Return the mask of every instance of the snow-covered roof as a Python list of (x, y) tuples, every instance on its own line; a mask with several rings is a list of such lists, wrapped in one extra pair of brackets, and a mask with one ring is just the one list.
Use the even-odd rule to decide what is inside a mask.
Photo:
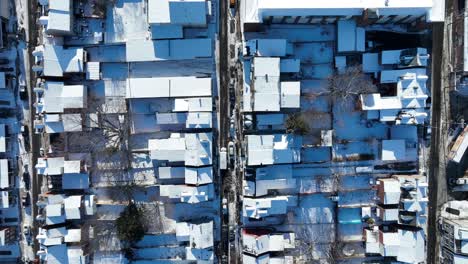
[(186, 140), (185, 143), (186, 147), (185, 158), (185, 165), (190, 166), (204, 166), (212, 164), (212, 133), (189, 133), (184, 135)]
[(0, 89), (5, 89), (6, 87), (6, 83), (5, 72), (0, 72)]
[(202, 26), (206, 25), (207, 7), (207, 2), (204, 0), (148, 0), (148, 23), (153, 24), (171, 24), (189, 26)]
[(180, 201), (184, 203), (191, 203), (189, 204), (196, 203), (205, 202), (213, 199), (214, 195), (214, 191), (213, 184), (209, 184), (207, 185), (198, 186), (176, 185), (160, 185), (160, 195), (163, 197), (167, 197), (170, 199), (175, 199)]
[(282, 215), (286, 214), (290, 198), (289, 196), (275, 196), (277, 197), (261, 198), (244, 198), (243, 203), (243, 216), (249, 218), (259, 219), (265, 217), (275, 215)]
[(191, 112), (187, 114), (186, 124), (186, 128), (192, 129), (196, 129), (196, 128), (200, 129), (207, 128), (212, 128), (212, 113), (206, 112)]
[(95, 195), (85, 195), (84, 198), (84, 203), (85, 215), (93, 215), (96, 213), (97, 207), (95, 200)]
[(257, 179), (255, 182), (255, 196), (264, 196), (268, 194), (270, 190), (280, 190), (295, 189), (297, 186), (296, 179), (288, 178), (290, 179), (287, 178), (283, 179), (260, 180)]
[(397, 260), (404, 263), (420, 263), (425, 261), (425, 236), (423, 230), (415, 231), (404, 230), (398, 229), (398, 238), (400, 242), (400, 246), (398, 251)]
[(210, 97), (198, 97), (194, 98), (178, 98), (174, 99), (173, 113), (174, 112), (212, 112), (213, 107), (212, 102), (212, 98)]
[[(382, 51), (381, 56), (381, 63), (384, 64), (400, 64), (402, 59), (402, 52), (406, 50), (384, 50), (386, 51)], [(403, 59), (412, 59), (416, 60), (417, 65), (413, 65), (416, 66), (420, 66), (427, 67), (428, 57), (427, 49), (423, 48), (416, 48), (413, 50), (414, 54), (403, 56)]]
[(8, 160), (6, 159), (0, 159), (0, 189), (8, 188), (9, 186), (9, 173)]
[(150, 152), (151, 159), (156, 160), (166, 160), (170, 162), (175, 162), (184, 161), (185, 149), (185, 138), (181, 137), (176, 137), (172, 134), (171, 137), (166, 139), (150, 139), (148, 143), (148, 147)]
[(38, 158), (38, 161), (36, 165), (37, 172), (38, 174), (47, 175), (59, 175), (63, 174), (65, 161), (64, 157), (52, 157), (50, 158)]
[(86, 107), (87, 97), (87, 90), (85, 86), (81, 85), (66, 85), (62, 82), (54, 82), (50, 81), (45, 83), (45, 87), (43, 97), (43, 112), (50, 113), (63, 113), (65, 109), (78, 109)]
[(72, 33), (73, 29), (72, 20), (73, 22), (72, 6), (73, 0), (49, 0), (48, 20), (46, 33), (54, 35), (64, 35)]
[(69, 243), (80, 242), (81, 240), (81, 233), (82, 233), (81, 229), (67, 229), (67, 231), (64, 237), (64, 242)]
[(208, 58), (212, 56), (212, 39), (208, 38), (198, 38), (196, 39), (186, 39), (164, 40), (157, 40), (155, 41), (142, 39), (138, 40), (128, 40), (126, 43), (126, 61), (130, 62), (147, 61), (174, 60), (184, 60), (200, 58)]
[(65, 263), (72, 264), (88, 263), (87, 258), (82, 250), (81, 246), (67, 246), (66, 244), (57, 245), (46, 248), (46, 260), (48, 264), (61, 264)]
[(188, 133), (181, 137), (177, 134), (172, 134), (170, 138), (164, 139), (150, 139), (148, 143), (151, 158), (155, 160), (166, 160), (172, 162), (179, 162), (184, 161), (186, 166), (200, 166), (211, 165), (212, 161), (212, 133)]
[(86, 65), (86, 79), (89, 80), (99, 80), (100, 78), (100, 62), (87, 62)]
[(391, 178), (387, 178), (389, 179), (379, 179), (378, 182), (378, 190), (380, 198), (380, 202), (384, 204), (399, 204), (401, 191), (400, 188), (400, 183), (398, 180)]
[(281, 107), (284, 108), (299, 108), (300, 106), (300, 83), (301, 82), (298, 81), (294, 82), (281, 82)]
[(405, 140), (383, 140), (382, 143), (382, 152), (381, 159), (385, 161), (393, 161), (404, 160), (407, 158), (406, 153), (406, 145)]
[(337, 24), (337, 32), (338, 30), (337, 37), (338, 35), (337, 44), (337, 52), (361, 52), (365, 51), (365, 29), (361, 27), (357, 27), (355, 20), (339, 20)]
[(211, 90), (212, 78), (182, 77), (158, 77), (156, 78), (128, 78), (126, 88), (126, 98), (160, 98), (173, 97), (177, 98), (182, 97), (190, 97), (211, 96)]
[(184, 167), (164, 167), (160, 166), (159, 168), (158, 166), (158, 179), (164, 179), (162, 180), (169, 179), (184, 179), (185, 177), (185, 172), (186, 168)]
[(209, 167), (202, 167), (198, 168), (188, 167), (185, 168), (185, 183), (188, 184), (195, 185), (199, 185), (208, 184), (213, 182), (213, 170), (211, 166)]
[(49, 225), (57, 224), (65, 222), (65, 216), (63, 213), (63, 204), (59, 203), (55, 204), (47, 204), (45, 208), (46, 212), (46, 224)]
[(248, 166), (292, 163), (300, 163), (300, 155), (302, 144), (302, 137), (288, 134), (281, 135), (280, 133), (275, 135), (247, 135)]
[(295, 233), (288, 233), (270, 234), (265, 230), (257, 230), (243, 229), (242, 235), (242, 239), (243, 247), (244, 252), (257, 256), (269, 252), (281, 252), (287, 249), (295, 248)]
[(379, 15), (384, 16), (411, 16), (415, 19), (426, 15), (429, 21), (443, 21), (444, 4), (436, 0), (394, 0), (390, 1), (380, 0), (336, 0), (327, 2), (300, 0), (287, 1), (275, 0), (258, 0), (250, 3), (242, 14), (243, 23), (262, 23), (264, 18), (272, 16), (288, 16), (292, 17), (303, 16), (340, 16), (342, 17), (361, 16), (364, 10), (369, 9), (376, 9)]
[(65, 198), (64, 200), (64, 204), (65, 214), (67, 220), (77, 219), (81, 219), (81, 208), (82, 196), (80, 195), (73, 195), (75, 196), (70, 196)]
[(65, 48), (62, 46), (45, 44), (44, 47), (43, 57), (44, 63), (44, 68), (43, 73), (45, 76), (58, 77), (63, 77), (64, 73), (77, 73), (84, 72), (84, 52), (83, 48), (73, 47)]
[(7, 145), (6, 144), (6, 128), (5, 124), (0, 124), (0, 153), (2, 153), (6, 152)]
[(44, 119), (45, 131), (50, 134), (52, 133), (75, 132), (82, 131), (82, 119), (81, 114), (45, 114)]
[(198, 224), (194, 224), (185, 222), (178, 222), (176, 225), (176, 237), (178, 241), (183, 242), (189, 242), (190, 248), (204, 249), (208, 248), (213, 247), (213, 223), (211, 220), (210, 222)]
[(254, 55), (262, 57), (282, 57), (288, 54), (292, 53), (292, 45), (288, 43), (287, 39), (253, 39), (245, 42), (246, 48), (249, 51), (250, 55)]

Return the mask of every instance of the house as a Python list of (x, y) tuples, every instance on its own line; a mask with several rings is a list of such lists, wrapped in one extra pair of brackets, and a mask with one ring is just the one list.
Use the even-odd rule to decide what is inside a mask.
[(65, 198), (64, 198), (63, 202), (65, 215), (66, 220), (80, 220), (82, 217), (82, 198), (84, 198), (80, 195), (72, 195), (74, 196), (69, 196)]
[(179, 185), (160, 185), (159, 188), (161, 197), (166, 197), (171, 200), (178, 202), (194, 204), (197, 203), (209, 201), (214, 199), (214, 188), (213, 184), (208, 184), (206, 185), (197, 186)]
[(7, 159), (0, 159), (0, 189), (5, 189), (10, 187), (10, 180), (9, 167), (9, 163)]
[(42, 52), (38, 52), (39, 56), (42, 54), (43, 58), (43, 75), (50, 77), (62, 77), (67, 74), (78, 73), (85, 73), (84, 65), (87, 55), (83, 48), (77, 47), (71, 47), (65, 48), (62, 46), (57, 45), (45, 44)]
[(35, 127), (41, 131), (45, 128), (45, 132), (51, 134), (55, 133), (74, 132), (78, 132), (83, 131), (83, 119), (81, 114), (44, 114), (44, 118), (43, 121), (36, 123)]
[(405, 1), (380, 1), (340, 0), (327, 2), (305, 1), (296, 1), (286, 2), (279, 0), (259, 0), (242, 6), (241, 18), (246, 27), (251, 24), (262, 23), (274, 23), (291, 24), (298, 23), (302, 24), (319, 23), (326, 18), (330, 24), (344, 17), (361, 17), (368, 23), (412, 23), (424, 18), (428, 21), (435, 22), (444, 20), (444, 4), (434, 0), (427, 0), (421, 1), (417, 0)]
[(288, 55), (293, 54), (293, 45), (285, 39), (252, 39), (244, 42), (244, 57), (252, 56), (265, 57), (283, 57)]
[(381, 56), (381, 65), (395, 65), (399, 68), (410, 67), (427, 67), (428, 65), (429, 53), (428, 55), (427, 49), (423, 48), (411, 48), (413, 49), (393, 50), (388, 50), (382, 51)]
[(400, 187), (400, 183), (397, 179), (391, 178), (385, 178), (377, 180), (377, 187), (378, 193), (377, 191), (380, 201), (380, 203), (386, 205), (399, 204), (401, 193)]
[(264, 218), (270, 216), (281, 215), (285, 215), (287, 212), (289, 206), (294, 206), (297, 201), (296, 197), (292, 196), (274, 196), (276, 197), (260, 198), (244, 198), (243, 203), (243, 211), (242, 215), (246, 218), (259, 219)]
[(376, 229), (365, 229), (364, 232), (365, 236), (366, 254), (376, 254), (383, 257), (392, 258), (402, 263), (419, 263), (425, 261), (425, 236), (423, 230), (417, 230), (419, 231), (399, 229), (391, 231), (384, 231)]
[(247, 164), (250, 166), (279, 164), (296, 163), (300, 163), (300, 158), (302, 143), (302, 137), (289, 134), (277, 134), (273, 135), (246, 135), (247, 147)]
[[(189, 100), (190, 100), (192, 108), (195, 108), (196, 98), (192, 100), (184, 98), (190, 97), (196, 97), (211, 96), (212, 92), (212, 78), (199, 78), (191, 76), (189, 77), (165, 77), (143, 78), (128, 78), (126, 88), (126, 98), (130, 99), (145, 98), (183, 98), (188, 101), (184, 108), (178, 105), (179, 111), (183, 109), (187, 109)], [(207, 106), (207, 102), (203, 101), (205, 107)], [(212, 108), (212, 105), (210, 105), (210, 112)], [(181, 104), (180, 99), (177, 103)]]
[(75, 160), (71, 161), (64, 161), (64, 170), (62, 178), (62, 190), (83, 190), (89, 188), (89, 177), (88, 173), (84, 171), (82, 164), (83, 162), (79, 160)]
[(269, 230), (259, 229), (255, 229), (243, 228), (242, 231), (242, 237), (243, 251), (251, 255), (258, 256), (270, 252), (283, 252), (295, 248), (295, 233), (273, 233)]
[(213, 248), (214, 244), (213, 229), (213, 222), (211, 221), (209, 222), (201, 223), (197, 224), (185, 222), (180, 222), (176, 223), (176, 237), (177, 241), (183, 243), (187, 243), (188, 245), (186, 248), (187, 260), (212, 261), (214, 258)]
[[(162, 40), (155, 40), (157, 41), (141, 39), (143, 40), (128, 40), (126, 43), (126, 61), (129, 62), (155, 61), (168, 60), (189, 60), (199, 58), (212, 58), (212, 39), (208, 38), (197, 38), (195, 39), (184, 39)], [(190, 50), (186, 48), (190, 46)]]
[(164, 139), (150, 139), (148, 143), (151, 159), (156, 160), (182, 163), (187, 166), (206, 166), (212, 164), (212, 133), (187, 133), (182, 135), (173, 133), (170, 138)]
[(193, 26), (206, 26), (207, 6), (207, 2), (203, 0), (148, 0), (148, 23), (151, 24), (170, 25)]
[(257, 179), (256, 181), (244, 181), (244, 196), (253, 196), (258, 197), (265, 196), (271, 194), (275, 194), (279, 193), (284, 194), (292, 193), (296, 191), (297, 185), (296, 179), (282, 179), (260, 180)]
[(48, 11), (46, 33), (48, 34), (57, 36), (64, 35), (71, 35), (73, 32), (73, 0), (49, 0), (48, 3), (49, 6)]
[(182, 242), (187, 242), (191, 248), (204, 249), (208, 248), (212, 248), (214, 244), (213, 231), (213, 221), (199, 224), (194, 224), (186, 222), (178, 222), (176, 225), (176, 237), (177, 241)]
[(185, 167), (185, 184), (192, 185), (197, 185), (209, 184), (213, 182), (213, 169), (210, 165), (210, 167), (203, 167), (197, 168), (189, 167)]
[(4, 153), (7, 152), (7, 148), (6, 133), (6, 125), (4, 124), (0, 124), (0, 153)]
[(39, 106), (40, 112), (52, 114), (55, 113), (63, 113), (67, 110), (78, 109), (82, 109), (87, 107), (87, 88), (83, 85), (66, 85), (62, 82), (57, 82), (49, 81), (44, 84), (44, 89), (42, 92), (42, 96), (39, 95), (41, 99)]
[(463, 263), (467, 263), (468, 259), (468, 215), (466, 210), (468, 205), (467, 201), (450, 201), (443, 205), (441, 212), (441, 216), (439, 220), (439, 233), (441, 240), (439, 254), (441, 262), (453, 264)]
[(48, 263), (50, 264), (71, 263), (89, 263), (89, 257), (83, 250), (80, 246), (69, 246), (65, 244), (58, 245), (47, 247), (45, 251), (38, 251), (38, 255)]
[[(423, 124), (427, 117), (427, 113), (425, 109), (427, 106), (426, 102), (429, 97), (426, 83), (428, 78), (425, 68), (407, 68), (409, 69), (384, 70), (380, 72), (380, 81), (381, 85), (387, 85), (392, 95), (387, 96), (383, 96), (379, 93), (363, 94), (360, 95), (361, 106), (363, 110), (368, 111), (368, 119), (376, 119), (382, 122), (394, 122), (397, 124)], [(378, 70), (373, 67), (368, 66), (364, 67), (369, 71)]]

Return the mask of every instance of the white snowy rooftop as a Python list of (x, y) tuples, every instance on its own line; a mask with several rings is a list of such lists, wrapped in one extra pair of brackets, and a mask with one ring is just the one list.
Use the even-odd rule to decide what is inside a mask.
[(302, 137), (289, 134), (276, 134), (274, 135), (247, 135), (247, 139), (248, 165), (250, 166), (295, 163), (300, 163), (300, 158), (302, 143)]
[(170, 199), (178, 200), (183, 203), (191, 203), (189, 204), (204, 202), (214, 199), (214, 191), (212, 183), (207, 185), (198, 186), (176, 185), (160, 185), (160, 195), (163, 197), (167, 197)]
[(283, 215), (287, 213), (288, 206), (290, 206), (291, 201), (295, 201), (295, 197), (287, 196), (275, 196), (277, 197), (263, 198), (244, 198), (243, 203), (243, 216), (247, 218), (259, 219), (270, 216), (277, 215)]
[(8, 160), (6, 159), (0, 159), (0, 189), (9, 188), (9, 173)]
[(242, 15), (244, 23), (261, 23), (263, 19), (272, 16), (344, 16), (360, 16), (365, 9), (377, 9), (380, 16), (390, 16), (392, 15), (405, 16), (409, 15), (418, 17), (427, 15), (429, 21), (443, 21), (444, 17), (444, 4), (436, 0), (393, 0), (389, 1), (381, 0), (337, 0), (324, 2), (315, 0), (293, 0), (289, 1), (275, 0), (259, 0), (255, 1), (249, 1), (248, 5), (244, 8)]
[(73, 132), (77, 132), (82, 131), (82, 118), (80, 114), (44, 114), (44, 121), (45, 129), (46, 133), (54, 133)]
[(281, 252), (287, 249), (291, 249), (295, 248), (295, 233), (266, 234), (266, 231), (251, 230), (243, 229), (242, 235), (243, 251), (250, 254), (257, 256), (269, 252)]
[(6, 128), (5, 124), (0, 124), (0, 153), (2, 153), (6, 152), (7, 147), (6, 140)]
[(64, 35), (72, 33), (73, 27), (72, 23), (73, 19), (72, 8), (73, 0), (49, 0), (48, 20), (46, 33), (53, 35)]
[(186, 60), (200, 58), (208, 58), (212, 56), (212, 39), (208, 38), (199, 38), (195, 39), (187, 39), (165, 40), (159, 40), (155, 41), (142, 39), (143, 40), (130, 40), (126, 42), (126, 60), (129, 62), (169, 60)]
[[(168, 98), (191, 97), (196, 97), (211, 96), (212, 88), (212, 78), (182, 77), (160, 77), (158, 78), (128, 78), (126, 88), (126, 98)], [(198, 107), (203, 108), (202, 101), (192, 101), (192, 99), (185, 99), (187, 103), (186, 108), (194, 108)], [(209, 108), (212, 108), (211, 104)], [(193, 98), (194, 100), (198, 98)]]
[(203, 166), (212, 164), (212, 133), (187, 133), (182, 136), (179, 134), (171, 134), (171, 137), (166, 139), (149, 139), (148, 145), (151, 157), (154, 160), (165, 160), (171, 162), (184, 162), (186, 166)]
[(63, 46), (52, 45), (46, 44), (44, 47), (43, 57), (44, 63), (44, 68), (43, 73), (45, 76), (56, 77), (63, 77), (64, 73), (77, 73), (84, 72), (84, 64), (85, 52), (82, 48), (70, 47), (65, 49)]
[(378, 182), (378, 192), (380, 199), (380, 201), (384, 204), (399, 204), (401, 191), (400, 188), (400, 183), (398, 180), (391, 178), (387, 179), (379, 179)]
[(148, 23), (153, 24), (171, 24), (189, 26), (202, 26), (206, 25), (207, 7), (207, 2), (204, 0), (148, 0)]
[(85, 86), (81, 85), (66, 85), (62, 82), (54, 82), (50, 81), (45, 83), (43, 99), (43, 112), (50, 113), (63, 113), (65, 109), (75, 109), (86, 108), (87, 96), (87, 90)]
[(189, 245), (191, 248), (204, 249), (213, 247), (214, 243), (213, 234), (213, 223), (211, 220), (210, 222), (198, 224), (194, 224), (186, 222), (178, 222), (176, 225), (176, 235), (177, 241), (182, 242), (189, 242)]

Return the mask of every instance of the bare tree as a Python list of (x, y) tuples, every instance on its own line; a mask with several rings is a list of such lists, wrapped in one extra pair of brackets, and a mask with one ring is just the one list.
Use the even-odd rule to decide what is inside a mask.
[(337, 72), (329, 77), (328, 81), (329, 85), (329, 93), (334, 101), (338, 101), (347, 102), (361, 94), (365, 94), (374, 93), (378, 91), (377, 87), (374, 84), (369, 76), (362, 72), (361, 66), (352, 66), (345, 69), (344, 72)]
[(310, 129), (308, 124), (303, 116), (299, 113), (295, 113), (289, 115), (286, 120), (286, 129), (287, 133), (292, 133), (300, 135), (304, 135), (308, 134)]

